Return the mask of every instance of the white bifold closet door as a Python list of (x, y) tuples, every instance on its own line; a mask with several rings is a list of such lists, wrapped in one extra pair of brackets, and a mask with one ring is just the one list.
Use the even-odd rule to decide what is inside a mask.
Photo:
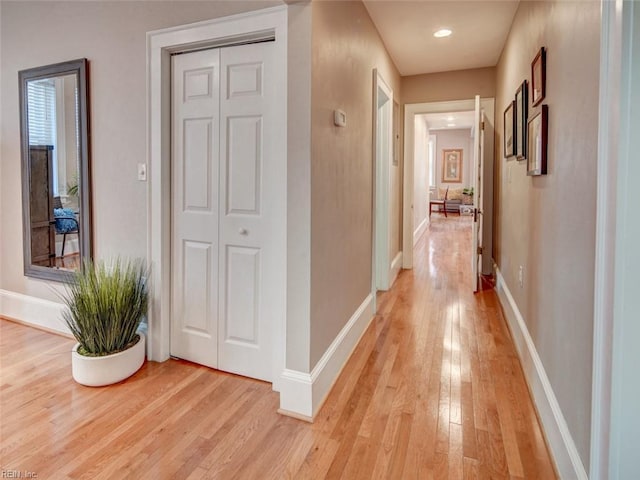
[(273, 348), (277, 324), (284, 316), (286, 191), (286, 168), (278, 149), (284, 126), (276, 113), (283, 98), (277, 98), (272, 58), (273, 44), (267, 42), (207, 50), (172, 56), (172, 73), (172, 291), (171, 355), (222, 370), (268, 381), (273, 379)]

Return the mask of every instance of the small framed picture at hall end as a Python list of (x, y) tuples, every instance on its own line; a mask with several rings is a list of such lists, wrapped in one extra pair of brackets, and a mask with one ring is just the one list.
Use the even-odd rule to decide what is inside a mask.
[(528, 127), (528, 142), (527, 165), (527, 175), (532, 176), (543, 175), (547, 174), (547, 154), (548, 132), (548, 105), (542, 105), (541, 110), (529, 120)]

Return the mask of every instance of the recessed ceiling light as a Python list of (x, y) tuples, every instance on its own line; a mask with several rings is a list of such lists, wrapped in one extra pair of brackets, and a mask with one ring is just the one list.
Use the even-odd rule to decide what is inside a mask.
[(447, 117), (447, 121), (452, 122), (454, 121), (454, 118), (452, 116), (448, 116), (450, 117)]
[(451, 36), (452, 32), (450, 29), (444, 28), (433, 33), (434, 37), (439, 38)]
[(449, 123), (448, 122), (447, 127), (454, 127), (456, 126), (455, 123)]

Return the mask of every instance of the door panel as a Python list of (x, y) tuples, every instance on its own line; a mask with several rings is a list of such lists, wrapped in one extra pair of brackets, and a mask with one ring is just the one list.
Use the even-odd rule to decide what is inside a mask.
[(262, 61), (252, 63), (240, 63), (228, 66), (227, 99), (235, 98), (243, 96), (257, 96), (262, 95)]
[(234, 213), (260, 215), (260, 189), (262, 154), (262, 118), (259, 116), (229, 117), (227, 127), (228, 131), (227, 182), (227, 213)]
[(216, 368), (218, 364), (218, 242), (219, 206), (218, 197), (219, 141), (219, 50), (209, 50), (172, 57), (172, 200), (172, 302), (171, 355)]
[(218, 252), (212, 252), (213, 247), (211, 243), (183, 241), (182, 264), (183, 268), (179, 275), (181, 279), (180, 285), (182, 286), (181, 296), (184, 302), (183, 310), (183, 328), (185, 332), (214, 337), (217, 326), (215, 322), (215, 316), (211, 315), (210, 300), (212, 270), (212, 257)]
[(259, 323), (260, 273), (260, 249), (231, 246), (227, 248), (226, 262), (227, 266), (227, 276), (226, 280), (227, 292), (225, 322), (225, 341), (239, 342), (247, 346), (259, 345)]
[(286, 150), (284, 112), (286, 98), (279, 80), (281, 72), (275, 72), (274, 49), (272, 43), (259, 43), (173, 56), (172, 129), (173, 152), (172, 173), (172, 320), (171, 351), (172, 355), (223, 370), (268, 381), (272, 381), (275, 334), (285, 312), (286, 217)]
[(286, 176), (286, 167), (276, 149), (281, 127), (274, 115), (283, 99), (277, 98), (277, 85), (274, 80), (273, 43), (262, 43), (221, 49), (221, 92), (225, 92), (220, 104), (221, 120), (221, 197), (220, 237), (222, 252), (220, 270), (221, 327), (219, 349), (219, 364), (221, 369), (255, 378), (271, 381), (273, 376), (273, 352), (274, 330), (283, 312), (282, 295), (284, 286), (285, 256), (283, 252), (286, 208), (286, 198), (282, 181)]
[(211, 183), (211, 166), (212, 154), (211, 150), (212, 122), (211, 118), (204, 119), (185, 119), (184, 124), (184, 138), (182, 183), (181, 187), (183, 194), (183, 211), (194, 211), (199, 210), (211, 213), (213, 189)]

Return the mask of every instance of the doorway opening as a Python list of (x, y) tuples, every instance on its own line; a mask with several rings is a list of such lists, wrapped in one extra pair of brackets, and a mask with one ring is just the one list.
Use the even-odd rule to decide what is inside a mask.
[(477, 291), (479, 274), (491, 274), (493, 267), (492, 257), (493, 189), (493, 143), (494, 99), (475, 99), (405, 105), (405, 154), (404, 177), (403, 240), (403, 268), (413, 268), (413, 247), (429, 226), (430, 218), (442, 222), (450, 216), (455, 218), (456, 224), (462, 225), (468, 220), (472, 233), (471, 265), (473, 289)]
[(372, 269), (372, 292), (375, 299), (375, 292), (380, 290), (385, 291), (390, 288), (398, 274), (402, 263), (402, 256), (398, 239), (394, 232), (398, 232), (399, 222), (398, 214), (399, 206), (399, 195), (394, 192), (394, 185), (398, 184), (397, 180), (399, 173), (397, 157), (394, 158), (394, 125), (398, 125), (394, 118), (394, 107), (393, 92), (378, 71), (374, 69), (373, 137), (374, 141), (373, 148), (374, 176), (373, 184), (374, 200)]
[(431, 219), (456, 215), (472, 215), (473, 193), (474, 123), (474, 110), (470, 111), (421, 114), (415, 116), (414, 181), (414, 200), (419, 198), (414, 207), (414, 245)]

